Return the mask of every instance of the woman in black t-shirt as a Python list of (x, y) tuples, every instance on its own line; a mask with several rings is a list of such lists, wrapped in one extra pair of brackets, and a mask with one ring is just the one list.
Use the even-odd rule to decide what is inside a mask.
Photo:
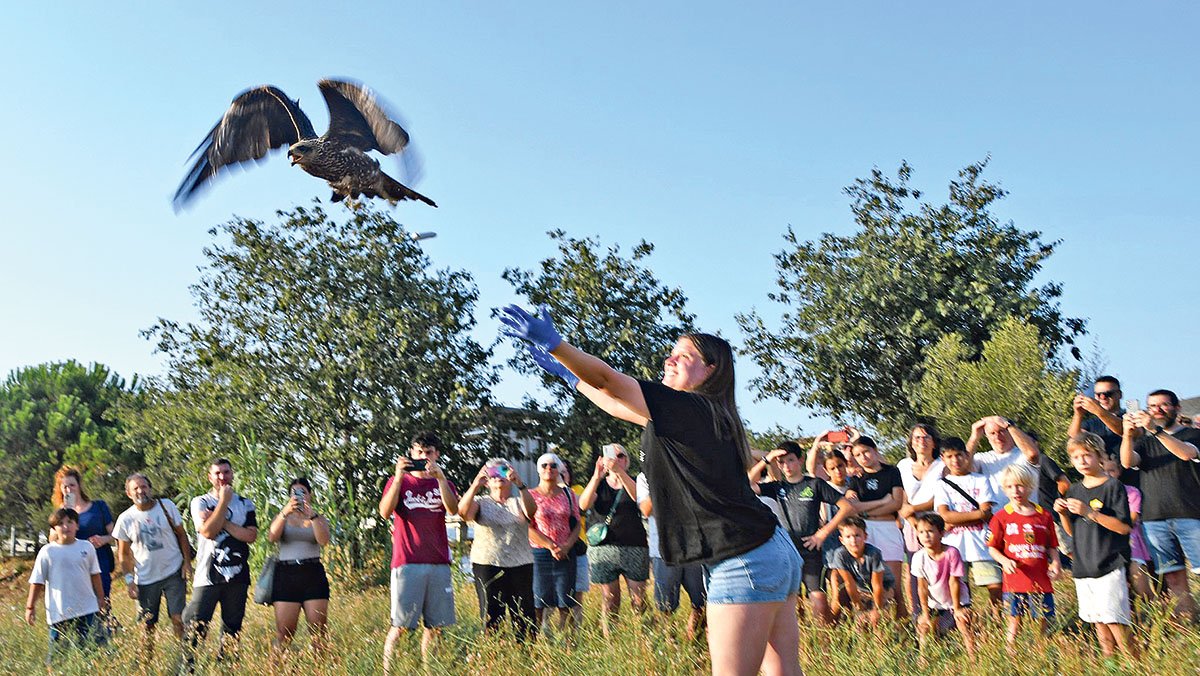
[(545, 308), (536, 317), (516, 305), (505, 307), (501, 316), (507, 334), (525, 340), (535, 361), (615, 417), (643, 426), (644, 465), (659, 526), (660, 551), (667, 564), (704, 563), (708, 592), (708, 641), (713, 674), (801, 674), (798, 658), (799, 634), (794, 612), (801, 576), (800, 558), (790, 539), (753, 492), (745, 475), (751, 461), (747, 438), (735, 405), (733, 351), (725, 340), (708, 334), (688, 334), (678, 339), (665, 363), (662, 383), (640, 381), (616, 371), (601, 360), (565, 343), (554, 328)]
[(591, 582), (600, 587), (602, 596), (602, 632), (607, 638), (610, 634), (610, 613), (614, 621), (619, 610), (621, 597), (620, 578), (625, 578), (633, 610), (641, 614), (645, 608), (645, 587), (649, 574), (649, 556), (646, 532), (636, 500), (636, 483), (628, 474), (629, 459), (627, 451), (619, 444), (606, 444), (601, 457), (597, 459), (593, 476), (579, 498), (580, 509), (592, 509), (590, 531), (602, 523), (606, 526), (604, 539), (591, 543), (589, 550)]

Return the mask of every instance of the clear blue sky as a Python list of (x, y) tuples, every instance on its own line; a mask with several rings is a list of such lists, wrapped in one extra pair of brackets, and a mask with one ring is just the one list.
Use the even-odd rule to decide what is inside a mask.
[[(733, 314), (756, 306), (772, 316), (773, 254), (788, 224), (805, 236), (848, 231), (852, 220), (841, 188), (876, 165), (890, 172), (905, 158), (915, 166), (915, 183), (939, 201), (956, 169), (992, 153), (988, 176), (1012, 192), (997, 213), (1063, 242), (1043, 276), (1065, 283), (1064, 311), (1083, 318), (1131, 397), (1164, 385), (1186, 396), (1200, 393), (1194, 260), (1200, 239), (1197, 179), (1200, 10), (1192, 3), (843, 3), (807, 8), (798, 3), (531, 3), (270, 3), (215, 3), (196, 11), (171, 3), (136, 3), (136, 9), (92, 4), (22, 3), (6, 7), (0, 58), (7, 70), (0, 168), (3, 263), (0, 267), (0, 370), (67, 358), (106, 363), (123, 375), (160, 373), (161, 359), (137, 333), (160, 317), (187, 320), (193, 316), (188, 285), (196, 280), (209, 228), (236, 215), (272, 219), (274, 210), (329, 195), (325, 187), (278, 156), (219, 182), (188, 211), (175, 215), (169, 203), (189, 153), (240, 90), (270, 82), (300, 101), (320, 131), (328, 118), (314, 83), (324, 76), (352, 76), (369, 84), (402, 113), (424, 160), (424, 179), (417, 187), (442, 206), (401, 205), (394, 213), (411, 229), (438, 232), (425, 246), (436, 266), (469, 269), (481, 290), (479, 338), (489, 341), (496, 328), (484, 309), (514, 300), (500, 273), (507, 266), (529, 267), (555, 250), (544, 233), (553, 227), (626, 247), (644, 237), (658, 246), (652, 262), (660, 279), (684, 289), (701, 326), (740, 340)], [(777, 423), (814, 430), (822, 423), (777, 402), (756, 403), (743, 391), (743, 413), (756, 429)], [(514, 404), (529, 383), (509, 374), (497, 395)]]

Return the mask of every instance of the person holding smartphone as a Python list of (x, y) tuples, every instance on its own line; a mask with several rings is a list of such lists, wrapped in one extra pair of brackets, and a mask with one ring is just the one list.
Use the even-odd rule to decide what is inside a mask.
[(427, 661), (442, 628), (456, 623), (451, 573), (451, 560), (445, 521), (447, 513), (457, 513), (459, 500), (456, 490), (439, 465), (442, 442), (433, 432), (420, 432), (413, 437), (408, 453), (397, 458), (394, 475), (388, 478), (378, 507), (381, 518), (392, 520), (393, 552), (391, 563), (391, 627), (385, 641), (383, 671), (389, 674), (396, 643), (405, 631), (414, 631), (423, 624), (421, 647), (422, 658)]
[(276, 635), (272, 646), (278, 651), (285, 649), (297, 630), (300, 612), (304, 611), (314, 650), (323, 651), (326, 645), (326, 629), (330, 591), (327, 575), (321, 561), (321, 548), (330, 543), (330, 525), (326, 517), (316, 512), (311, 503), (312, 489), (307, 477), (296, 477), (289, 486), (290, 496), (287, 504), (269, 525), (268, 540), (279, 545), (278, 560), (273, 585), (272, 596), (276, 622)]

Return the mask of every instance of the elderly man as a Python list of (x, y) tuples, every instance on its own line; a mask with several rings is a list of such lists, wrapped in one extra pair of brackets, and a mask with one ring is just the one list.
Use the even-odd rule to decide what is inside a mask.
[(123, 572), (129, 598), (139, 601), (139, 618), (144, 623), (143, 648), (147, 659), (152, 658), (154, 632), (159, 615), (161, 600), (165, 596), (169, 616), (176, 636), (182, 640), (184, 629), (182, 615), (186, 601), (186, 580), (191, 566), (191, 551), (180, 513), (173, 502), (154, 498), (149, 478), (136, 472), (126, 479), (125, 492), (134, 504), (117, 517), (113, 535), (118, 543), (117, 557), (119, 569)]
[(1157, 569), (1175, 602), (1174, 614), (1196, 621), (1197, 607), (1190, 593), (1187, 571), (1189, 561), (1193, 572), (1200, 573), (1200, 445), (1200, 430), (1186, 427), (1178, 422), (1179, 400), (1173, 391), (1161, 389), (1150, 393), (1147, 398), (1147, 410), (1127, 413), (1123, 420), (1123, 436), (1120, 448), (1121, 463), (1124, 467), (1140, 469), (1143, 498), (1141, 514), (1148, 544)]
[[(967, 450), (973, 454), (976, 471), (993, 479), (998, 487), (1001, 482), (1001, 475), (1005, 468), (1014, 463), (1026, 464), (1036, 477), (1040, 470), (1040, 453), (1037, 441), (1029, 434), (1023, 431), (1011, 421), (1001, 416), (988, 416), (977, 421), (972, 427), (971, 435), (966, 443)], [(991, 451), (976, 453), (976, 447), (985, 435), (991, 447)], [(1030, 502), (1039, 503), (1040, 493), (1036, 487), (1030, 498)]]

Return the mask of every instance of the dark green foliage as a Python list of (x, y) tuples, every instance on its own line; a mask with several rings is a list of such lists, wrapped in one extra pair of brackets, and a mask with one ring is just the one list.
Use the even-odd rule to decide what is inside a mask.
[(857, 228), (847, 237), (824, 232), (816, 241), (804, 241), (789, 227), (784, 250), (776, 254), (778, 290), (768, 296), (782, 311), (774, 329), (755, 311), (737, 317), (747, 337), (745, 350), (764, 371), (753, 383), (762, 397), (775, 397), (814, 408), (833, 416), (857, 419), (888, 436), (900, 436), (923, 413), (911, 404), (926, 352), (946, 334), (958, 334), (973, 360), (1001, 321), (1014, 316), (1034, 326), (1047, 349), (1054, 353), (1083, 333), (1085, 321), (1063, 316), (1058, 306), (1062, 288), (1055, 281), (1034, 287), (1034, 279), (1058, 243), (1042, 241), (1040, 232), (1022, 230), (1010, 222), (1001, 224), (989, 209), (1007, 193), (981, 178), (987, 160), (963, 168), (950, 186), (949, 202), (939, 206), (918, 202), (920, 192), (910, 187), (911, 167), (903, 162), (893, 180), (877, 169), (847, 188)]
[(53, 474), (65, 463), (81, 469), (85, 489), (90, 497), (106, 499), (114, 511), (128, 504), (123, 493), (123, 478), (143, 464), (140, 454), (130, 451), (118, 441), (119, 424), (110, 417), (113, 407), (122, 396), (138, 387), (136, 377), (130, 385), (102, 364), (83, 365), (73, 360), (27, 367), (11, 372), (0, 388), (0, 500), (0, 524), (42, 529), (50, 511)]
[(163, 318), (146, 333), (166, 356), (171, 374), (146, 393), (140, 409), (128, 409), (126, 440), (194, 477), (200, 489), (209, 459), (217, 454), (233, 457), (251, 448), (269, 456), (261, 468), (271, 476), (244, 478), (285, 490), (286, 480), (299, 473), (312, 477), (319, 508), (333, 518), (340, 537), (359, 540), (361, 523), (375, 512), (382, 486), (415, 431), (429, 429), (446, 441), (443, 464), (459, 486), (475, 473), (483, 453), (476, 431), (487, 423), (495, 371), (486, 364), (490, 353), (471, 339), (477, 290), (466, 271), (432, 270), (428, 259), (404, 229), (387, 214), (360, 209), (340, 223), (318, 208), (302, 208), (280, 213), (277, 225), (237, 218), (221, 227), (222, 241), (205, 249), (208, 265), (193, 291), (199, 321), (185, 324)]

